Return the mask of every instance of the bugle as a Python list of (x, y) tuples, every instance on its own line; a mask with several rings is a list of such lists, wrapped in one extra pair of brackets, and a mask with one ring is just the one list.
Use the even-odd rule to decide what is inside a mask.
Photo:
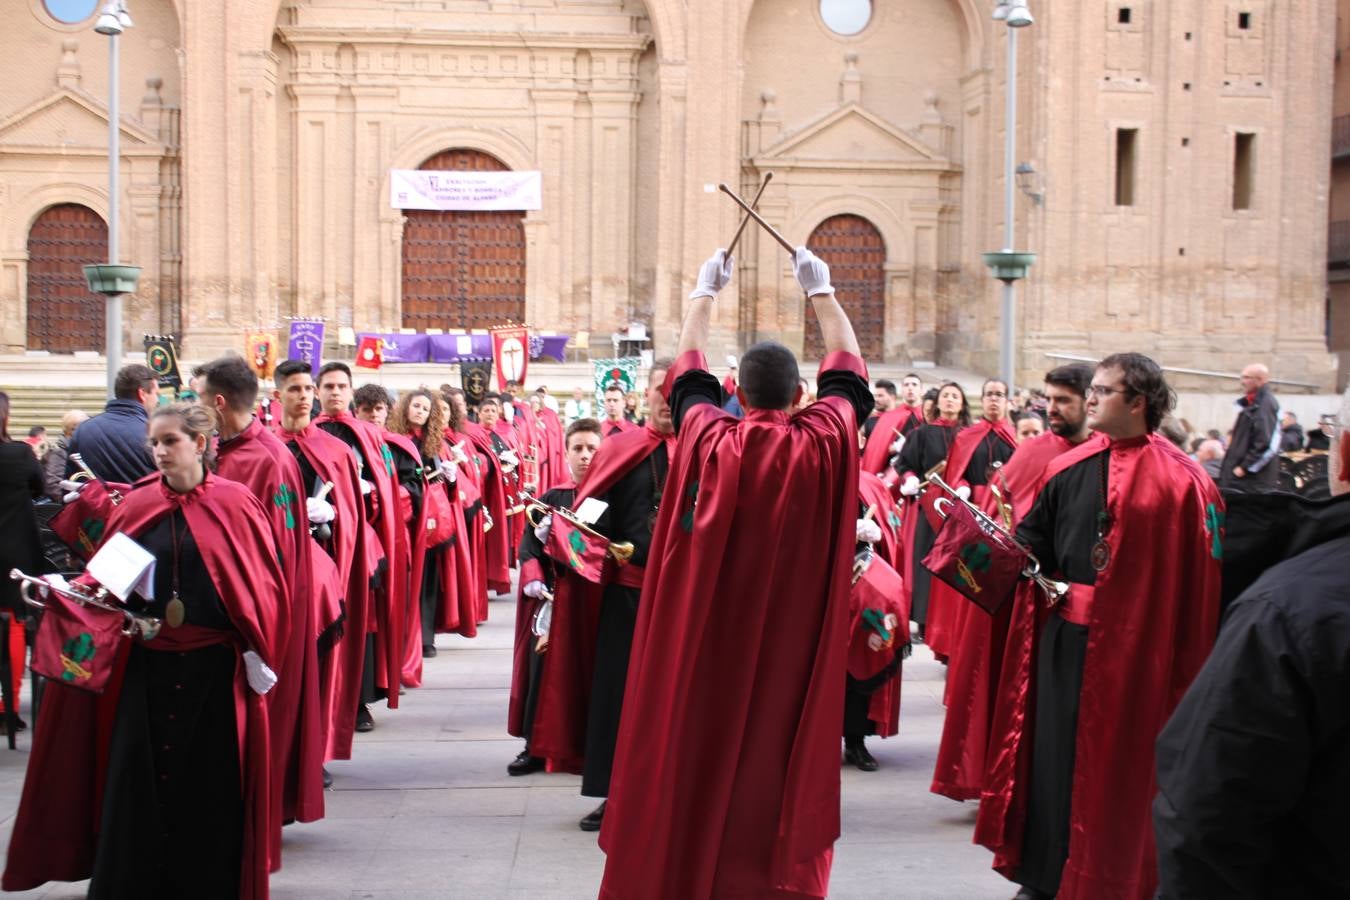
[(53, 592), (76, 603), (121, 614), (125, 619), (123, 634), (129, 637), (137, 637), (146, 641), (154, 639), (160, 632), (162, 625), (161, 619), (134, 612), (120, 605), (108, 601), (109, 594), (105, 588), (100, 587), (92, 591), (81, 585), (68, 582), (65, 587), (55, 585), (43, 578), (27, 575), (16, 567), (9, 572), (11, 579), (20, 583), (20, 595), (26, 604), (38, 609), (45, 609), (46, 605), (32, 595), (32, 590), (35, 586), (40, 590)]
[(1040, 562), (1027, 546), (1019, 540), (1011, 531), (968, 500), (963, 498), (935, 472), (930, 472), (927, 479), (932, 484), (943, 490), (946, 495), (934, 501), (934, 510), (945, 520), (944, 504), (961, 503), (970, 511), (979, 525), (991, 533), (996, 533), (1015, 546), (1026, 556), (1027, 561), (1022, 570), (1022, 575), (1033, 580), (1046, 595), (1047, 604), (1053, 607), (1068, 593), (1069, 587), (1067, 583), (1050, 579), (1041, 574)]
[(69, 480), (74, 481), (98, 481), (104, 484), (111, 502), (114, 506), (119, 505), (123, 498), (120, 492), (111, 488), (91, 470), (83, 460), (79, 452), (69, 453), (69, 460), (75, 464), (79, 469)]
[(631, 542), (613, 542), (577, 518), (573, 512), (560, 507), (554, 507), (537, 500), (530, 498), (525, 505), (525, 513), (527, 520), (532, 527), (538, 527), (542, 516), (554, 514), (561, 516), (572, 525), (588, 535), (607, 542), (607, 551), (621, 567), (630, 561), (635, 549)]

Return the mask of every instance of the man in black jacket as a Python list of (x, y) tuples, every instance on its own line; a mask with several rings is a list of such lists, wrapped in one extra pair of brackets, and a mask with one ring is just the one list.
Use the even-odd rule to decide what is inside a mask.
[[(1155, 744), (1159, 793), (1153, 807), (1162, 900), (1350, 897), (1350, 741), (1350, 583), (1344, 563), (1350, 556), (1350, 506), (1319, 503), (1317, 535), (1304, 543), (1313, 546), (1265, 571), (1229, 608), (1215, 648)], [(1290, 534), (1295, 521), (1310, 522), (1308, 515), (1287, 515), (1270, 508), (1267, 523)], [(1271, 503), (1296, 504), (1299, 498), (1271, 495)]]
[(1240, 378), (1244, 393), (1235, 403), (1236, 417), (1227, 451), (1223, 460), (1220, 487), (1226, 491), (1264, 492), (1276, 489), (1279, 467), (1275, 460), (1279, 450), (1279, 404), (1268, 387), (1269, 371), (1263, 364), (1251, 364), (1243, 369)]
[[(114, 398), (107, 403), (104, 412), (87, 420), (77, 428), (68, 443), (68, 454), (79, 453), (87, 466), (102, 480), (130, 484), (155, 471), (148, 447), (148, 414), (158, 403), (157, 378), (145, 365), (133, 364), (121, 368), (114, 382)], [(79, 470), (72, 460), (65, 465), (67, 478)]]

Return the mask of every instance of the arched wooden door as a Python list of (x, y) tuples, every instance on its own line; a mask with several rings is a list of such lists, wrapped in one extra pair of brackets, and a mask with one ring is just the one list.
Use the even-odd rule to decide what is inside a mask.
[[(807, 247), (830, 266), (832, 283), (840, 303), (851, 319), (864, 358), (870, 362), (882, 362), (884, 349), (885, 309), (885, 270), (886, 250), (880, 231), (866, 219), (856, 215), (844, 214), (831, 217), (819, 224), (807, 240)], [(813, 305), (806, 300), (804, 358), (818, 360), (823, 356), (823, 341)]]
[[(509, 321), (525, 321), (526, 251), (522, 211), (451, 211), (407, 210), (402, 246), (402, 325), (407, 328), (486, 328)], [(426, 170), (508, 171), (508, 167), (488, 154), (467, 148), (440, 152), (419, 167)]]
[(27, 345), (29, 349), (66, 353), (82, 350), (101, 350), (105, 342), (105, 299), (90, 291), (82, 266), (107, 261), (108, 235), (106, 223), (92, 209), (76, 204), (59, 204), (46, 209), (34, 222), (28, 235), (27, 300)]

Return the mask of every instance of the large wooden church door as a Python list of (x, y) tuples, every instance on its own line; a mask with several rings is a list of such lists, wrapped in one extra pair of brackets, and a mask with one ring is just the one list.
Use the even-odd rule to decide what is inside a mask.
[[(524, 322), (526, 279), (526, 247), (522, 211), (453, 211), (407, 210), (402, 246), (402, 325), (407, 328), (486, 328), (509, 321)], [(437, 154), (419, 167), (426, 170), (508, 171), (508, 167), (489, 154), (467, 149), (453, 149)]]
[(28, 236), (27, 297), (27, 349), (67, 353), (82, 350), (101, 350), (105, 342), (105, 301), (103, 296), (90, 292), (83, 265), (106, 262), (108, 249), (107, 224), (92, 210), (79, 204), (59, 204), (46, 209), (32, 225)]
[[(831, 217), (820, 223), (808, 238), (807, 247), (830, 266), (832, 282), (841, 305), (850, 317), (864, 358), (869, 362), (882, 362), (884, 349), (885, 307), (885, 271), (886, 249), (880, 232), (866, 219), (855, 215), (845, 214)], [(805, 359), (820, 360), (823, 355), (823, 340), (813, 306), (808, 299), (805, 308)]]

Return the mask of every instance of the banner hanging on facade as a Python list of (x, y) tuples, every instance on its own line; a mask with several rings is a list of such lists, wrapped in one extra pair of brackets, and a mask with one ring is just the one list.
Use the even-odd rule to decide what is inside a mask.
[(311, 320), (297, 319), (291, 321), (288, 343), (287, 359), (304, 361), (310, 365), (312, 376), (317, 379), (321, 361), (325, 325), (322, 320)]
[(276, 356), (275, 335), (271, 332), (260, 330), (254, 330), (245, 333), (245, 349), (244, 358), (256, 375), (263, 379), (271, 378), (276, 364)]
[(626, 394), (636, 389), (639, 365), (641, 361), (639, 357), (619, 357), (621, 358), (599, 359), (593, 360), (596, 403), (603, 399), (604, 390), (611, 384), (618, 384)]
[(540, 171), (465, 171), (392, 169), (390, 173), (390, 204), (393, 209), (490, 211), (495, 210), (537, 210), (541, 208), (542, 180)]

